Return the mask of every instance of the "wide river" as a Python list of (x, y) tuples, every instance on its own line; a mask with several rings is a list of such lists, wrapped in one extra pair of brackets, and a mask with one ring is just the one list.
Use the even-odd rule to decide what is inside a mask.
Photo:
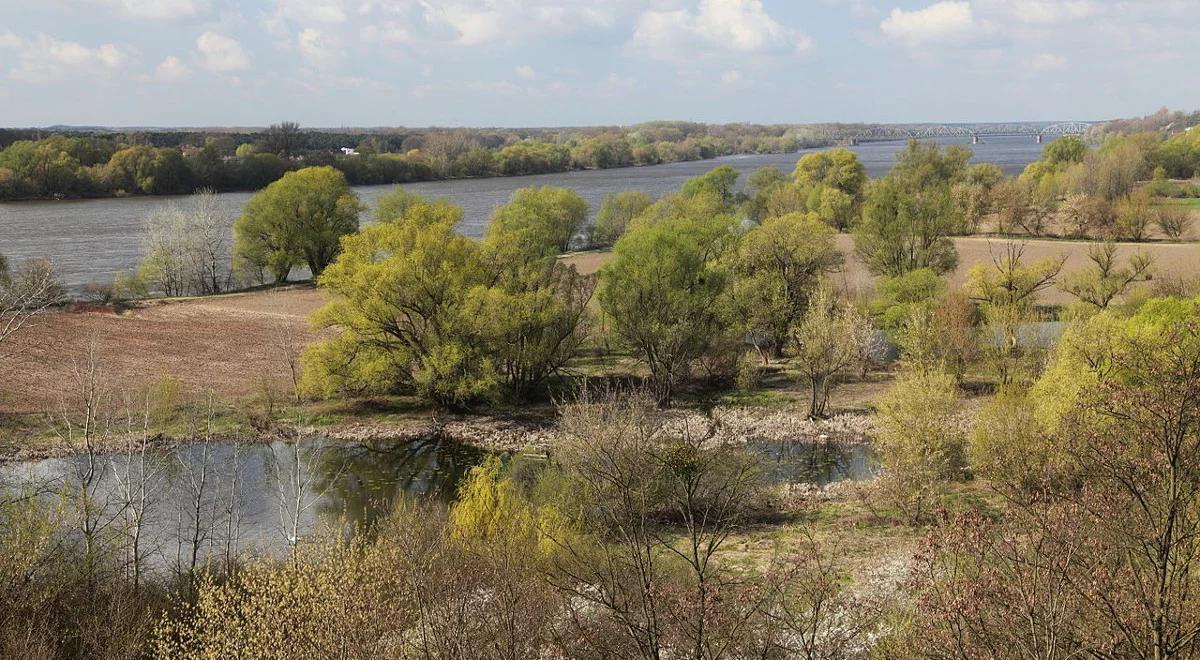
[[(48, 257), (53, 260), (65, 285), (74, 289), (91, 282), (106, 282), (119, 270), (134, 270), (141, 259), (143, 226), (149, 213), (172, 199), (159, 197), (0, 203), (0, 252), (13, 262), (32, 257)], [(744, 174), (765, 166), (775, 166), (789, 173), (799, 158), (813, 149), (791, 154), (747, 155), (646, 167), (580, 171), (534, 176), (454, 180), (405, 184), (401, 187), (426, 196), (450, 199), (464, 208), (463, 233), (479, 237), (494, 207), (507, 201), (516, 188), (551, 185), (572, 188), (585, 198), (594, 212), (606, 194), (635, 190), (657, 196), (678, 189), (684, 181), (727, 163)], [(972, 147), (968, 140), (942, 139), (941, 144), (963, 144), (975, 150), (974, 162), (993, 162), (1012, 175), (1039, 157), (1042, 147), (1030, 138), (995, 138)], [(882, 176), (894, 163), (896, 153), (905, 146), (903, 142), (879, 142), (854, 147), (870, 176)], [(239, 192), (218, 195), (222, 204), (234, 218), (253, 193)], [(355, 189), (364, 203), (370, 204), (395, 186), (363, 186)]]

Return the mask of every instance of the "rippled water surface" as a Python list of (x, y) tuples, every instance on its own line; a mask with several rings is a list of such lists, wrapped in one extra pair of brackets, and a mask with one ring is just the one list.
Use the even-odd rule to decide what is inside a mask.
[[(134, 270), (142, 257), (142, 235), (146, 215), (170, 199), (158, 197), (135, 197), (120, 199), (83, 199), (60, 202), (16, 202), (0, 204), (0, 253), (10, 258), (51, 257), (68, 287), (78, 287), (89, 282), (106, 282), (117, 270)], [(676, 190), (684, 181), (726, 163), (745, 174), (769, 165), (791, 172), (801, 154), (778, 154), (757, 156), (727, 156), (713, 160), (666, 164), (662, 166), (596, 170), (503, 178), (432, 181), (403, 185), (409, 191), (453, 200), (464, 209), (462, 229), (467, 235), (480, 236), (493, 209), (506, 201), (517, 188), (529, 186), (563, 186), (574, 188), (595, 209), (608, 193), (639, 190), (656, 196)], [(1029, 138), (995, 138), (983, 144), (970, 145), (970, 140), (940, 140), (944, 144), (965, 144), (972, 147), (977, 162), (994, 162), (1010, 173), (1016, 173), (1038, 157), (1043, 147)], [(882, 176), (891, 166), (902, 143), (890, 142), (853, 146), (871, 176)], [(238, 215), (251, 192), (220, 193), (221, 203), (232, 217)], [(367, 205), (394, 186), (361, 186), (355, 189)]]
[[(303, 538), (324, 525), (366, 526), (390, 511), (398, 498), (427, 498), (446, 503), (452, 501), (465, 475), (487, 455), (483, 450), (445, 440), (422, 440), (357, 444), (316, 442), (299, 446), (282, 442), (246, 444), (218, 443), (179, 446), (151, 451), (145, 455), (101, 454), (93, 465), (83, 456), (0, 464), (0, 486), (11, 492), (39, 492), (52, 504), (59, 496), (77, 494), (91, 467), (96, 475), (89, 490), (100, 508), (107, 532), (116, 533), (127, 521), (127, 487), (141, 482), (144, 473), (148, 494), (143, 542), (153, 565), (170, 566), (188, 558), (194, 529), (200, 528), (200, 553), (206, 556), (217, 555), (233, 544), (240, 553), (276, 553), (286, 548), (293, 534)], [(750, 449), (760, 455), (771, 483), (807, 482), (822, 485), (840, 480), (869, 478), (877, 466), (868, 445), (787, 442), (751, 444)]]
[[(0, 203), (0, 253), (19, 260), (26, 257), (47, 256), (54, 260), (67, 286), (76, 287), (92, 282), (105, 282), (118, 270), (133, 270), (141, 259), (141, 239), (146, 215), (169, 199), (138, 196), (137, 198)], [(493, 208), (521, 187), (550, 185), (570, 187), (583, 195), (594, 211), (606, 194), (637, 189), (655, 196), (677, 189), (687, 179), (704, 173), (725, 163), (746, 174), (762, 166), (776, 166), (789, 173), (801, 154), (733, 156), (710, 160), (647, 167), (584, 171), (519, 177), (443, 181), (405, 184), (404, 188), (428, 196), (450, 199), (464, 208), (463, 233), (479, 237)], [(968, 144), (975, 152), (975, 162), (995, 162), (1007, 172), (1016, 173), (1039, 156), (1042, 147), (1029, 138), (997, 138), (972, 147), (968, 141), (942, 140), (942, 144)], [(854, 146), (871, 177), (881, 176), (892, 166), (896, 152), (905, 145), (897, 141)], [(237, 215), (252, 193), (239, 192), (219, 194), (219, 200), (232, 216)], [(368, 186), (355, 188), (364, 202), (370, 205), (393, 186)]]

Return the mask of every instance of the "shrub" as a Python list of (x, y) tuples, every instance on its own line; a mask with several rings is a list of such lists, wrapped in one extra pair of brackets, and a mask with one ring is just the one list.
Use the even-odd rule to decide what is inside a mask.
[(1154, 210), (1154, 223), (1165, 236), (1173, 240), (1183, 240), (1189, 232), (1194, 219), (1190, 210), (1185, 207), (1172, 205), (1161, 205)]
[(914, 370), (901, 374), (894, 386), (880, 399), (877, 417), (876, 450), (884, 470), (882, 488), (891, 503), (913, 524), (924, 520), (946, 482), (962, 479), (964, 475), (966, 431), (960, 415), (957, 391), (953, 377), (940, 371)]

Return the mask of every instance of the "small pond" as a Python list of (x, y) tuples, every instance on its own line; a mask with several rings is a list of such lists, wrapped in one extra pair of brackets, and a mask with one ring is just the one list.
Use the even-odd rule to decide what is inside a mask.
[(869, 443), (818, 442), (814, 443), (796, 442), (762, 442), (750, 444), (751, 449), (764, 456), (764, 465), (770, 479), (777, 483), (793, 483), (804, 482), (822, 486), (842, 480), (860, 480), (872, 478), (878, 471), (878, 463)]
[[(388, 512), (399, 497), (423, 497), (449, 503), (464, 476), (487, 455), (483, 450), (446, 440), (427, 439), (398, 442), (294, 444), (279, 442), (236, 445), (231, 443), (192, 444), (149, 451), (144, 455), (102, 454), (92, 463), (82, 456), (0, 464), (0, 486), (42, 495), (49, 504), (66, 491), (76, 492), (85, 484), (102, 512), (97, 514), (101, 534), (117, 534), (129, 526), (134, 511), (129, 505), (143, 482), (147, 485), (142, 544), (148, 564), (161, 567), (188, 563), (193, 547), (201, 558), (229, 552), (244, 555), (275, 553), (288, 548), (289, 540), (311, 534), (323, 524), (367, 525)], [(770, 478), (777, 482), (810, 482), (821, 485), (845, 479), (871, 477), (876, 466), (867, 445), (788, 443), (751, 444), (751, 449), (762, 454)]]

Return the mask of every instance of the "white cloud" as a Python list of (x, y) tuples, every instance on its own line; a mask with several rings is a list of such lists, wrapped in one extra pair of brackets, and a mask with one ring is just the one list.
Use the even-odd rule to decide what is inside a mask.
[(208, 0), (61, 0), (64, 6), (70, 10), (93, 11), (97, 8), (114, 12), (128, 18), (154, 20), (170, 20), (195, 17), (208, 9), (209, 5)]
[(155, 79), (164, 82), (173, 82), (181, 80), (187, 77), (191, 72), (191, 68), (174, 56), (168, 56), (155, 68)]
[(0, 34), (0, 48), (15, 51), (17, 63), (9, 72), (11, 78), (32, 82), (45, 81), (75, 75), (116, 69), (126, 62), (127, 57), (124, 51), (114, 44), (103, 44), (93, 48), (74, 42), (59, 40), (40, 33), (33, 39), (23, 38), (11, 33)]
[(619, 18), (628, 15), (632, 6), (643, 6), (648, 0), (522, 0), (365, 0), (357, 5), (357, 18), (365, 22), (360, 32), (366, 41), (390, 44), (415, 45), (424, 42), (447, 42), (465, 46), (496, 44), (522, 45), (534, 39), (556, 39), (578, 34), (593, 35), (616, 25)]
[(916, 11), (907, 11), (897, 8), (879, 25), (885, 35), (912, 46), (960, 37), (976, 26), (971, 4), (966, 1), (945, 0)]
[(591, 0), (442, 0), (438, 2), (421, 2), (424, 22), (436, 29), (440, 25), (449, 27), (457, 43), (464, 45), (476, 45), (494, 42), (518, 42), (529, 37), (559, 37), (600, 28), (612, 27), (624, 1), (595, 2)]
[(457, 31), (459, 42), (465, 45), (475, 45), (495, 40), (504, 34), (500, 12), (496, 10), (478, 9), (452, 5), (432, 11)]
[(916, 10), (894, 9), (880, 25), (880, 35), (911, 48), (912, 56), (933, 66), (972, 67), (996, 70), (1014, 66), (1032, 70), (1054, 69), (1083, 62), (1111, 61), (1114, 66), (1132, 65), (1133, 60), (1149, 57), (1183, 56), (1200, 36), (1200, 29), (1193, 19), (1200, 0), (943, 0)]
[(304, 58), (315, 67), (324, 69), (334, 67), (342, 55), (335, 39), (315, 28), (306, 28), (297, 34), (297, 47)]
[(1042, 52), (1035, 55), (1030, 61), (1030, 66), (1037, 70), (1047, 70), (1060, 69), (1065, 67), (1067, 63), (1066, 58), (1055, 54)]
[(532, 66), (525, 65), (516, 66), (514, 70), (517, 76), (524, 79), (529, 80), (536, 78), (536, 73)]
[(347, 10), (343, 5), (342, 0), (277, 0), (273, 16), (286, 19), (298, 24), (335, 24), (347, 22)]
[(1033, 24), (1051, 24), (1069, 20), (1077, 20), (1087, 18), (1096, 14), (1100, 10), (1094, 1), (1087, 0), (1006, 0), (1007, 10), (1013, 18), (1024, 23)]
[(876, 17), (879, 13), (870, 0), (821, 0), (823, 4), (834, 6), (842, 6), (848, 9), (853, 17), (861, 19)]
[(202, 34), (196, 39), (196, 46), (205, 69), (215, 72), (227, 72), (245, 69), (249, 66), (249, 58), (238, 41), (224, 35), (210, 31)]
[(644, 11), (637, 19), (630, 46), (637, 51), (659, 59), (678, 59), (704, 53), (721, 52), (807, 51), (813, 46), (811, 38), (779, 23), (767, 13), (761, 0), (702, 0), (695, 12), (685, 9)]

